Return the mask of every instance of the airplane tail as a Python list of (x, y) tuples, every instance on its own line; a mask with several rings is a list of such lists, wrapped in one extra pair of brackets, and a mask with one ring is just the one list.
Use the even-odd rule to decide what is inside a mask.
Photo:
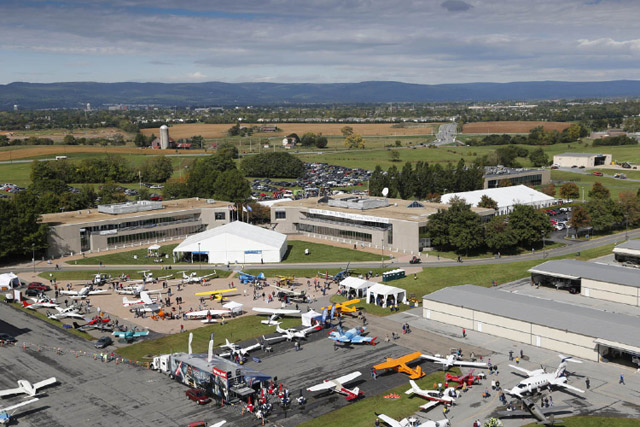
[(72, 322), (75, 329), (80, 329), (81, 327), (78, 323), (74, 321), (75, 322)]
[(559, 378), (565, 372), (567, 364), (566, 365), (566, 361), (563, 360), (560, 364), (555, 372), (555, 378)]
[(410, 382), (411, 388), (404, 393), (406, 394), (412, 394), (416, 392), (421, 390), (419, 386), (412, 380), (408, 381)]
[(376, 341), (374, 341), (378, 338), (376, 337), (374, 337), (370, 342), (371, 345), (374, 346), (376, 345)]
[(411, 376), (411, 377), (416, 379), (420, 378), (426, 374), (422, 371), (422, 369), (420, 365), (418, 365)]
[(27, 308), (31, 305), (33, 304), (28, 304), (27, 302), (23, 300), (22, 302), (24, 307)]
[(360, 395), (360, 391), (358, 387), (356, 387), (349, 391), (349, 393), (346, 398), (347, 400), (351, 400), (355, 399)]

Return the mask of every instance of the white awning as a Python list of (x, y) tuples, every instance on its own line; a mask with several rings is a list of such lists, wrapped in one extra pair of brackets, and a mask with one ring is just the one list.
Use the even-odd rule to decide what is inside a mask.
[(532, 268), (527, 271), (533, 274), (538, 274), (552, 277), (568, 279), (573, 280), (579, 280), (580, 278), (581, 277), (558, 273), (542, 270), (537, 270), (536, 268)]
[(149, 246), (148, 249), (150, 251), (156, 251), (160, 249), (161, 247), (160, 245), (156, 244)]
[(633, 346), (617, 342), (611, 341), (604, 339), (599, 338), (594, 340), (595, 344), (603, 345), (612, 348), (630, 353), (636, 355), (640, 355), (640, 347)]

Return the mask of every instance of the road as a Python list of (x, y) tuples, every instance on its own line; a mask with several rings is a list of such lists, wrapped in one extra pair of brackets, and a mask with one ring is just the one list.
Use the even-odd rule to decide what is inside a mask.
[(432, 143), (437, 146), (451, 144), (455, 142), (455, 136), (457, 132), (457, 123), (449, 123), (440, 125), (438, 132), (436, 136), (436, 141)]
[[(517, 261), (540, 260), (560, 256), (564, 256), (614, 243), (620, 243), (628, 239), (640, 238), (640, 229), (626, 231), (585, 241), (574, 242), (567, 240), (566, 246), (512, 256), (504, 256), (500, 258), (491, 258), (463, 259), (462, 265), (479, 265), (509, 263)], [(277, 269), (306, 269), (345, 268), (345, 262), (321, 263), (307, 263), (246, 265), (247, 268), (264, 270)], [(436, 261), (432, 255), (424, 262), (416, 266), (407, 262), (390, 262), (385, 260), (384, 265), (390, 268), (403, 268), (419, 266), (423, 268), (459, 266), (461, 264), (455, 261)], [(128, 269), (159, 269), (155, 264), (143, 265), (104, 265), (100, 267), (100, 271), (108, 271)], [(6, 272), (23, 273), (32, 272), (34, 268), (31, 263), (0, 268), (0, 273)], [(94, 271), (99, 268), (95, 265), (72, 265), (62, 264), (62, 268), (66, 271)], [(358, 269), (372, 269), (381, 267), (381, 262), (351, 262), (350, 267)], [(52, 267), (43, 263), (36, 263), (36, 271), (52, 270)]]

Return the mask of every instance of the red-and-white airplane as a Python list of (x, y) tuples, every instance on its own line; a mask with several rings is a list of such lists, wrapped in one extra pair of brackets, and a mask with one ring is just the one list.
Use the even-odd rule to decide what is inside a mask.
[(387, 424), (391, 427), (445, 427), (450, 425), (449, 419), (445, 419), (437, 421), (428, 420), (422, 423), (418, 419), (413, 417), (405, 418), (399, 421), (396, 420), (384, 414), (377, 414), (376, 412), (377, 417)]
[(34, 310), (40, 308), (55, 308), (59, 306), (58, 304), (51, 302), (38, 302), (38, 300), (32, 299), (34, 302), (30, 304), (23, 300), (23, 306), (26, 308)]
[(60, 295), (67, 295), (74, 299), (84, 299), (90, 296), (109, 294), (109, 290), (105, 289), (99, 290), (93, 290), (92, 286), (85, 286), (79, 291), (64, 290), (60, 291)]
[(449, 396), (449, 394), (454, 389), (450, 387), (446, 389), (442, 393), (437, 390), (424, 390), (419, 387), (413, 380), (410, 380), (411, 388), (404, 393), (409, 394), (415, 394), (420, 396), (430, 401), (426, 404), (419, 406), (423, 410), (427, 410), (441, 403), (449, 405), (452, 405), (456, 400)]
[(36, 396), (38, 389), (51, 385), (57, 382), (56, 377), (52, 377), (45, 380), (32, 384), (27, 380), (17, 380), (18, 388), (8, 389), (0, 391), (0, 397), (8, 396), (18, 394), (26, 394), (32, 397)]
[(347, 400), (352, 400), (364, 395), (364, 393), (360, 391), (358, 387), (351, 389), (345, 387), (342, 385), (352, 381), (362, 374), (358, 371), (357, 371), (332, 380), (326, 380), (322, 383), (308, 388), (306, 390), (310, 392), (324, 390), (330, 390), (345, 395)]
[(468, 386), (478, 384), (481, 377), (473, 375), (474, 370), (472, 369), (466, 374), (458, 376), (452, 375), (447, 372), (445, 375), (445, 379), (450, 382), (454, 382), (460, 384), (461, 387), (464, 383)]
[(158, 290), (156, 291), (142, 291), (140, 294), (141, 299), (137, 300), (130, 300), (129, 301), (127, 297), (123, 297), (123, 305), (126, 307), (135, 306), (135, 310), (138, 310), (148, 312), (157, 312), (161, 310), (160, 305), (150, 297), (150, 292), (155, 292), (159, 293), (162, 291)]
[(185, 313), (186, 319), (202, 319), (201, 322), (204, 323), (214, 323), (218, 321), (213, 317), (231, 313), (231, 310), (221, 310), (209, 309), (207, 310), (194, 311)]
[(435, 355), (433, 356), (422, 354), (422, 358), (426, 359), (438, 364), (442, 364), (445, 369), (449, 369), (453, 366), (467, 366), (481, 368), (488, 368), (487, 363), (477, 362), (465, 361), (458, 359), (458, 356), (453, 354), (449, 355), (445, 358), (439, 357), (439, 355)]
[(73, 318), (85, 320), (85, 318), (79, 313), (79, 309), (73, 305), (69, 307), (64, 309), (63, 309), (58, 306), (54, 307), (58, 312), (57, 314), (52, 314), (47, 311), (47, 317), (51, 319), (59, 320), (65, 318)]

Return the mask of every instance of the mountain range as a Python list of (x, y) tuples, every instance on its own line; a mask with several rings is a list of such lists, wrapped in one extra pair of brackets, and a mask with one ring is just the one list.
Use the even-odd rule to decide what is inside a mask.
[(426, 103), (430, 102), (491, 101), (529, 101), (533, 100), (630, 97), (640, 97), (640, 81), (630, 80), (595, 82), (532, 81), (528, 82), (440, 84), (435, 85), (413, 84), (390, 81), (372, 81), (356, 83), (331, 83), (323, 84), (301, 83), (231, 83), (215, 82), (193, 83), (139, 83), (133, 82), (111, 83), (84, 82), (42, 83), (16, 82), (0, 86), (0, 110), (10, 110), (16, 104), (25, 109), (52, 108), (79, 108), (90, 102), (93, 108), (111, 104), (174, 106), (281, 105), (286, 104), (340, 104), (406, 102)]

